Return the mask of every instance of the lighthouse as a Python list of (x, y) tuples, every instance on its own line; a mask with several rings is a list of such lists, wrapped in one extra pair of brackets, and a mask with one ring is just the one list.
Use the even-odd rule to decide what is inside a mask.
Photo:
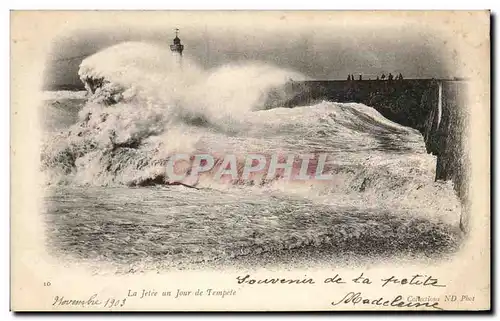
[(181, 44), (181, 40), (178, 36), (179, 30), (177, 27), (175, 30), (175, 39), (174, 37), (173, 42), (170, 46), (171, 51), (176, 61), (179, 66), (182, 64), (182, 53), (184, 49), (184, 45)]

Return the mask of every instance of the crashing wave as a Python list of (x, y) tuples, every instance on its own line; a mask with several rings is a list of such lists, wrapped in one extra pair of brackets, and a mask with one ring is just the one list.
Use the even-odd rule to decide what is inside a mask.
[[(286, 90), (288, 81), (304, 79), (300, 74), (260, 63), (232, 64), (211, 70), (203, 70), (186, 58), (180, 67), (165, 47), (142, 43), (124, 43), (106, 49), (82, 61), (79, 73), (89, 92), (88, 101), (78, 114), (78, 121), (65, 130), (48, 138), (42, 153), (42, 165), (50, 184), (103, 185), (120, 185), (181, 184), (203, 188), (256, 188), (298, 192), (304, 195), (335, 195), (349, 200), (352, 195), (370, 201), (374, 200), (432, 207), (437, 198), (450, 198), (452, 208), (457, 206), (450, 196), (450, 186), (433, 182), (435, 158), (426, 153), (422, 137), (417, 131), (389, 121), (372, 108), (361, 104), (347, 104), (326, 102), (299, 108), (274, 108), (297, 93)], [(189, 154), (206, 153), (214, 155), (219, 165), (227, 154), (235, 154), (240, 172), (249, 153), (272, 155), (326, 153), (331, 157), (324, 170), (334, 178), (328, 181), (285, 181), (279, 176), (268, 179), (260, 177), (250, 181), (241, 179), (215, 180), (211, 170), (196, 177), (187, 176), (185, 180), (174, 182), (166, 175), (166, 167), (170, 157), (177, 153)]]

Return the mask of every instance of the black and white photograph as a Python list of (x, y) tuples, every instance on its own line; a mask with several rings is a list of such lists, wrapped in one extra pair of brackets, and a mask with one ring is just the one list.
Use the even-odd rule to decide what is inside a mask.
[[(188, 11), (112, 12), (12, 12), (12, 28), (22, 34), (23, 23), (33, 19), (53, 31), (40, 74), (35, 118), (26, 126), (38, 129), (37, 133), (16, 142), (31, 140), (38, 147), (31, 160), (40, 175), (29, 184), (39, 195), (37, 229), (43, 235), (36, 245), (44, 250), (46, 261), (69, 270), (82, 268), (94, 277), (139, 278), (144, 275), (168, 276), (209, 271), (228, 275), (231, 288), (142, 288), (130, 288), (119, 297), (105, 298), (95, 290), (74, 298), (61, 292), (49, 294), (40, 308), (52, 310), (135, 309), (150, 296), (170, 297), (165, 310), (178, 310), (174, 300), (188, 300), (190, 296), (218, 296), (226, 300), (242, 300), (241, 304), (216, 305), (195, 303), (188, 309), (259, 310), (280, 310), (293, 304), (245, 305), (245, 289), (260, 287), (260, 291), (307, 291), (317, 284), (338, 283), (342, 288), (330, 292), (322, 304), (296, 305), (297, 310), (439, 310), (489, 308), (489, 291), (481, 284), (460, 290), (459, 272), (427, 272), (443, 264), (459, 266), (475, 243), (473, 262), (489, 267), (489, 208), (476, 209), (490, 198), (471, 186), (477, 177), (489, 177), (489, 12), (300, 12)], [(487, 117), (482, 129), (475, 127), (474, 117)], [(46, 279), (44, 292), (54, 288), (57, 279)], [(26, 40), (12, 32), (12, 43), (22, 45)], [(388, 274), (370, 278), (371, 267), (378, 269)], [(328, 278), (313, 273), (320, 270), (331, 271)], [(162, 304), (151, 303), (146, 309), (162, 309)], [(486, 149), (478, 153), (471, 151), (484, 145)], [(397, 286), (404, 288), (404, 294), (398, 295)], [(24, 174), (12, 174), (14, 182)], [(476, 59), (466, 53), (475, 49)], [(20, 228), (12, 233), (25, 234)]]

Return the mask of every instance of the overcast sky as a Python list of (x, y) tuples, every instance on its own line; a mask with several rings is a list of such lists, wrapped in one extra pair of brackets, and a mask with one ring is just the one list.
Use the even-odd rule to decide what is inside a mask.
[(218, 66), (231, 61), (248, 60), (258, 60), (298, 71), (314, 79), (346, 79), (349, 72), (356, 75), (363, 74), (364, 79), (375, 79), (377, 75), (392, 73), (397, 74), (401, 72), (405, 78), (447, 78), (461, 75), (454, 74), (449, 66), (456, 64), (455, 57), (442, 49), (442, 41), (433, 31), (423, 31), (411, 24), (386, 24), (375, 28), (338, 26), (331, 28), (313, 24), (299, 28), (267, 28), (256, 21), (254, 27), (234, 28), (229, 25), (194, 27), (187, 24), (164, 27), (160, 29), (122, 27), (104, 30), (80, 30), (59, 38), (53, 44), (53, 51), (49, 59), (46, 71), (46, 85), (80, 84), (77, 73), (81, 59), (107, 47), (125, 41), (145, 41), (170, 44), (174, 35), (173, 29), (177, 26), (181, 29), (179, 35), (185, 47), (184, 55), (190, 57), (206, 68)]

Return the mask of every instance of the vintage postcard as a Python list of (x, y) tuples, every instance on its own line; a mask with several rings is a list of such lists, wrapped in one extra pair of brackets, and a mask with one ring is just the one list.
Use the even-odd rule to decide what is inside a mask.
[(490, 11), (11, 11), (11, 307), (12, 311), (408, 311), (490, 310)]

